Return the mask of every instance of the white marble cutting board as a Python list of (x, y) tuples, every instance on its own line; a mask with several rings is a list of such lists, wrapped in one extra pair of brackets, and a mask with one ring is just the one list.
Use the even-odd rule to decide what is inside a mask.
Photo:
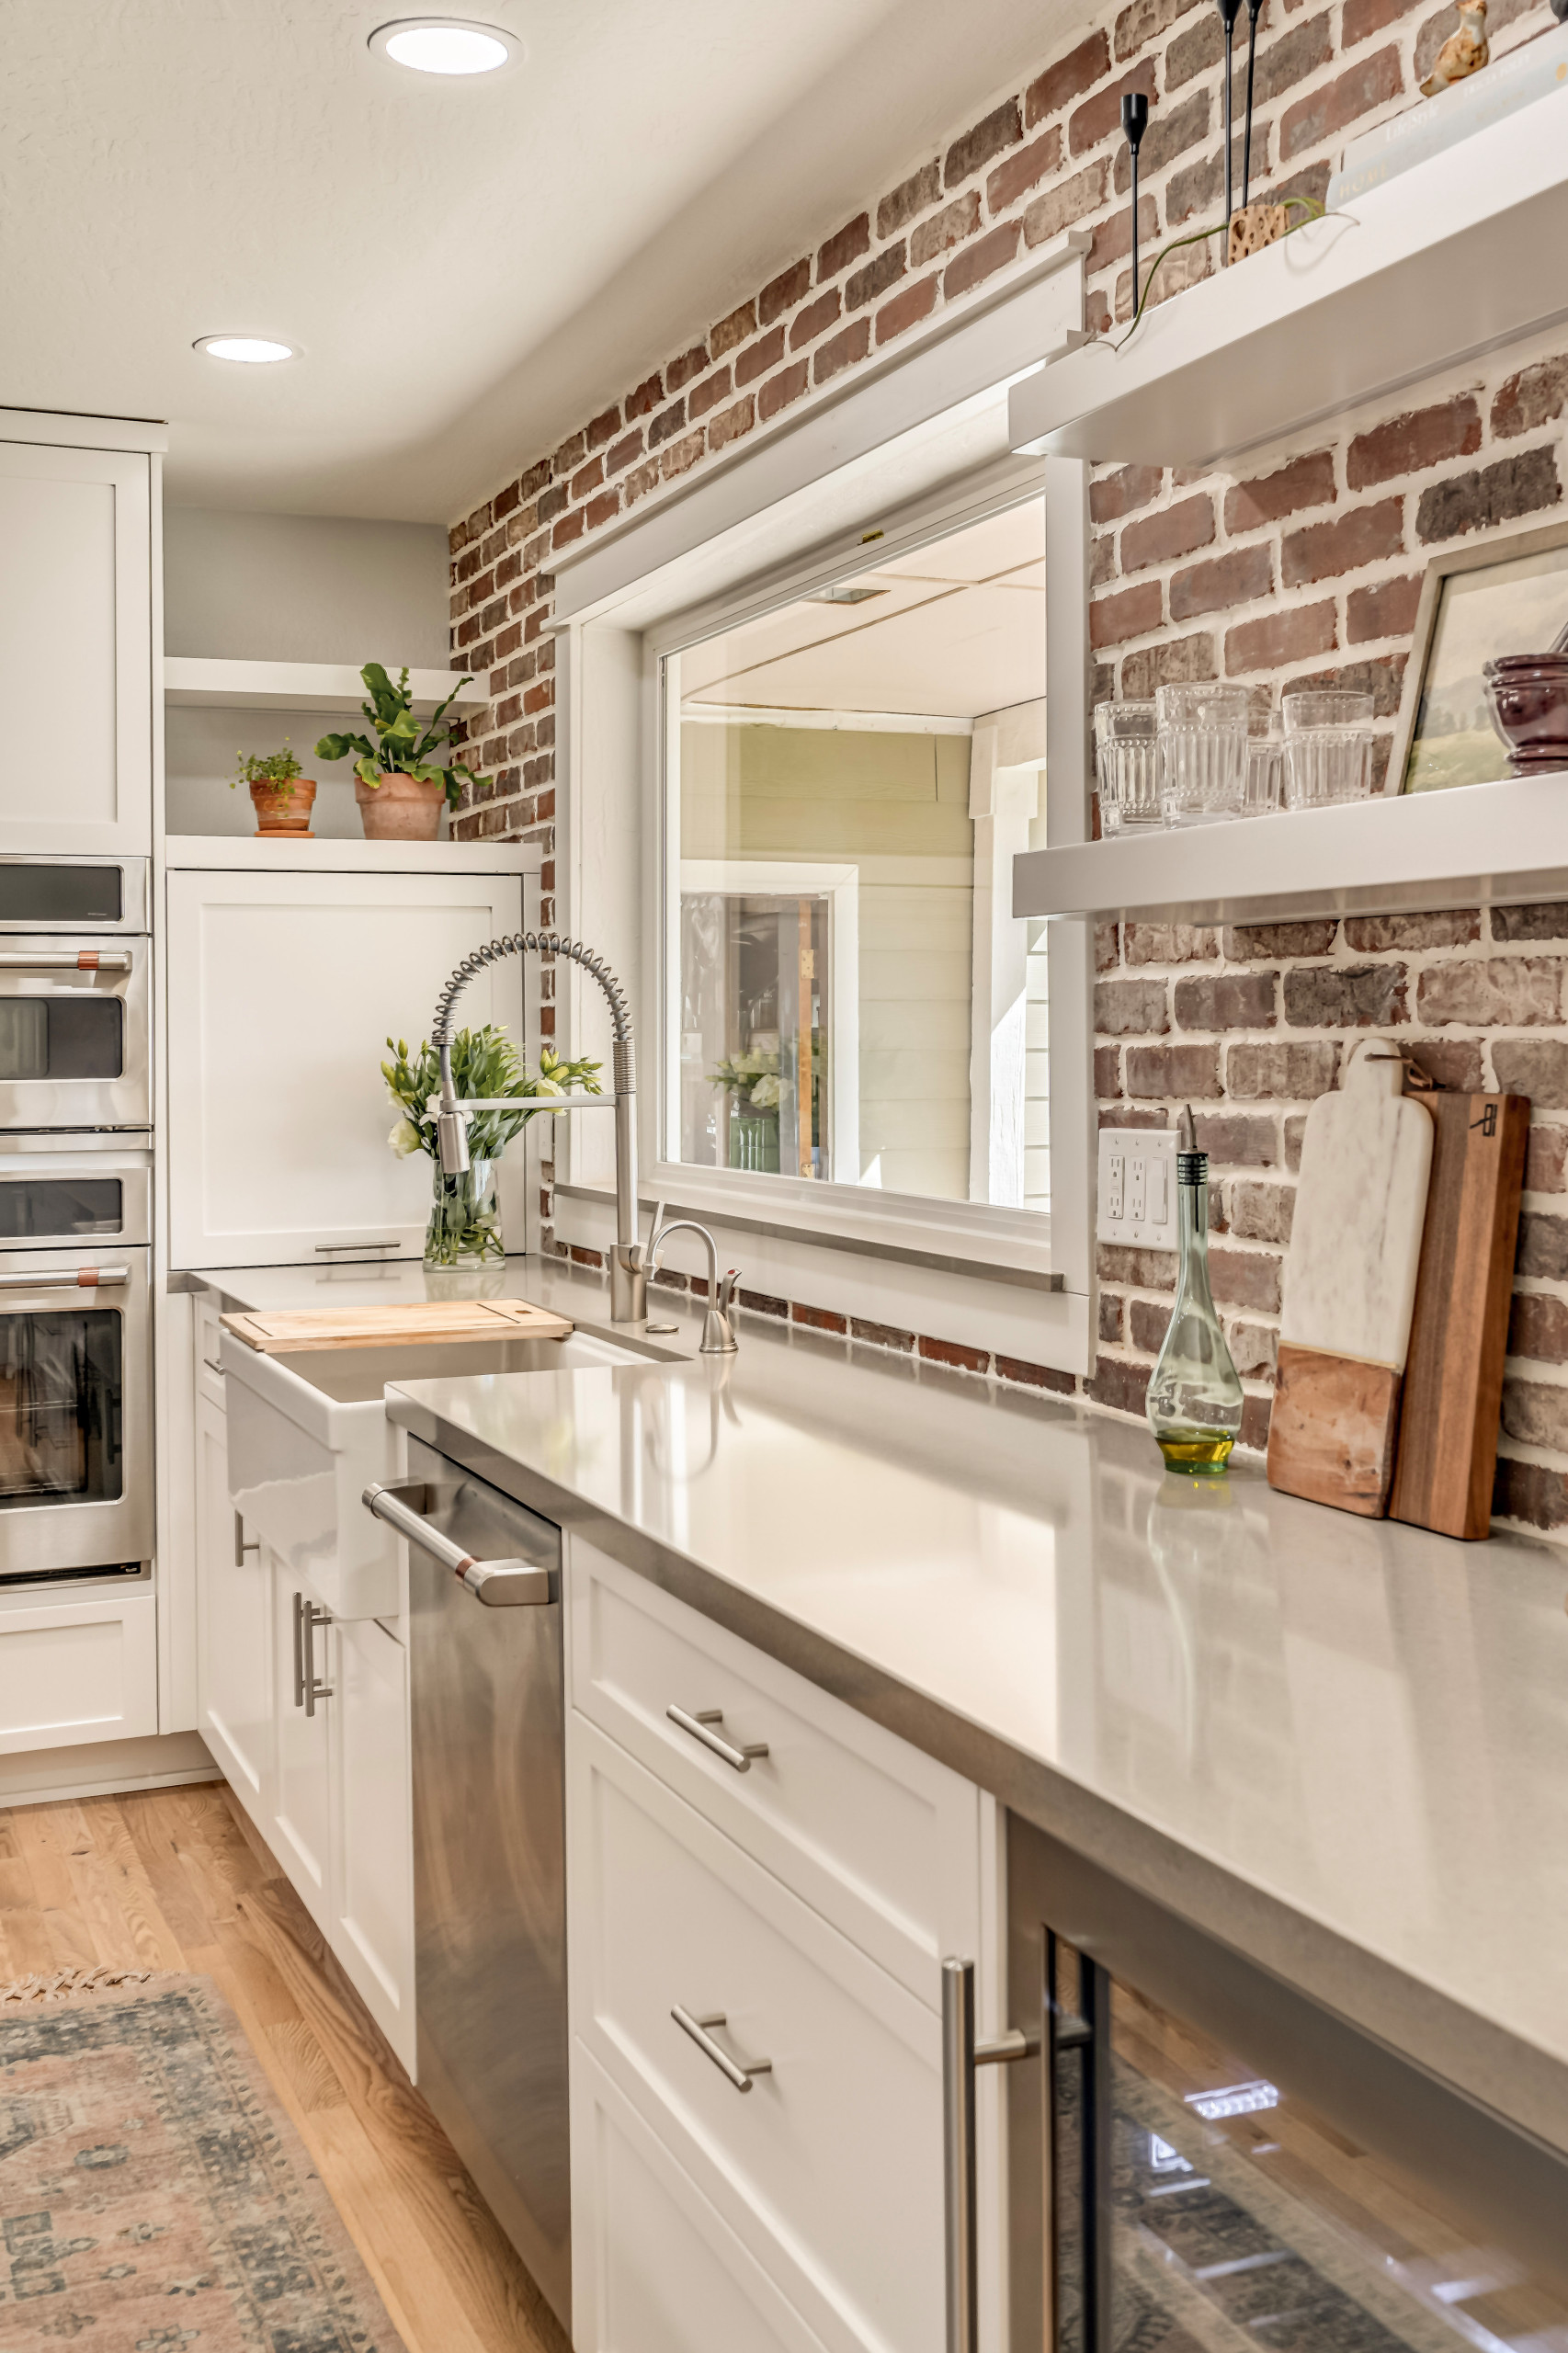
[(1424, 1105), (1403, 1096), (1403, 1074), (1396, 1045), (1387, 1038), (1370, 1037), (1353, 1048), (1338, 1091), (1317, 1099), (1308, 1114), (1285, 1274), (1280, 1342), (1403, 1372), (1406, 1361), (1433, 1149), (1433, 1122)]

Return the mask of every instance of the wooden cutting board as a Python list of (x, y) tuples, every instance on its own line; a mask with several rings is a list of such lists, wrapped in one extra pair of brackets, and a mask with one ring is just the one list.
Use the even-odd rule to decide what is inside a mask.
[(1385, 1038), (1368, 1038), (1351, 1051), (1338, 1092), (1319, 1098), (1308, 1114), (1284, 1284), (1277, 1392), (1270, 1424), (1267, 1476), (1277, 1489), (1370, 1517), (1383, 1516), (1392, 1478), (1402, 1384), (1409, 1340), (1433, 1146), (1433, 1122), (1422, 1101), (1404, 1098), (1398, 1049)]
[(526, 1302), (503, 1300), (456, 1300), (380, 1306), (223, 1314), (222, 1324), (259, 1353), (284, 1353), (315, 1348), (405, 1345), (417, 1342), (464, 1341), (519, 1336), (562, 1339), (574, 1329), (570, 1320)]
[(1517, 1096), (1438, 1094), (1426, 1099), (1435, 1121), (1434, 1158), (1401, 1416), (1390, 1517), (1447, 1535), (1474, 1541), (1489, 1531), (1513, 1275), (1530, 1113), (1529, 1099)]

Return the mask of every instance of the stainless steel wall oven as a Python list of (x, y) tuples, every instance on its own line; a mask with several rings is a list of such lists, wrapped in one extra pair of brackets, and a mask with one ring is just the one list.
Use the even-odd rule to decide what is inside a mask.
[(151, 1123), (150, 986), (151, 942), (147, 933), (145, 859), (59, 859), (0, 857), (0, 1130), (57, 1133), (149, 1130)]

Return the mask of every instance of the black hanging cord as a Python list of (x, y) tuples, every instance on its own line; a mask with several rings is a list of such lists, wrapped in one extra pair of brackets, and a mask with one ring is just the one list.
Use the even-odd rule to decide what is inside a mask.
[(1233, 36), (1242, 0), (1216, 0), (1224, 32), (1223, 132), (1224, 142), (1223, 178), (1226, 237), (1222, 258), (1229, 258), (1229, 225), (1233, 210)]
[(1149, 101), (1145, 93), (1128, 93), (1121, 97), (1120, 108), (1122, 127), (1129, 143), (1131, 170), (1131, 292), (1132, 313), (1135, 318), (1140, 306), (1139, 198), (1138, 192), (1139, 147), (1148, 121)]
[(1254, 101), (1254, 77), (1257, 25), (1262, 0), (1247, 0), (1249, 18), (1244, 142), (1242, 206), (1244, 212), (1248, 206), (1250, 192), (1250, 165)]

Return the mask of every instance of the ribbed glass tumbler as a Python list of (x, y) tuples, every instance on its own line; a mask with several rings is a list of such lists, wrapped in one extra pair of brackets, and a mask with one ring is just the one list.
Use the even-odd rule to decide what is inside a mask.
[(1157, 735), (1162, 814), (1166, 826), (1179, 827), (1235, 818), (1244, 813), (1247, 769), (1248, 691), (1245, 688), (1206, 684), (1160, 687), (1156, 691)]
[(1288, 692), (1281, 700), (1285, 735), (1285, 801), (1290, 810), (1317, 808), (1359, 800), (1370, 796), (1373, 701), (1371, 694), (1340, 690)]
[(1096, 763), (1103, 832), (1108, 835), (1120, 831), (1160, 825), (1162, 818), (1158, 782), (1155, 705), (1153, 701), (1102, 702), (1095, 710)]

